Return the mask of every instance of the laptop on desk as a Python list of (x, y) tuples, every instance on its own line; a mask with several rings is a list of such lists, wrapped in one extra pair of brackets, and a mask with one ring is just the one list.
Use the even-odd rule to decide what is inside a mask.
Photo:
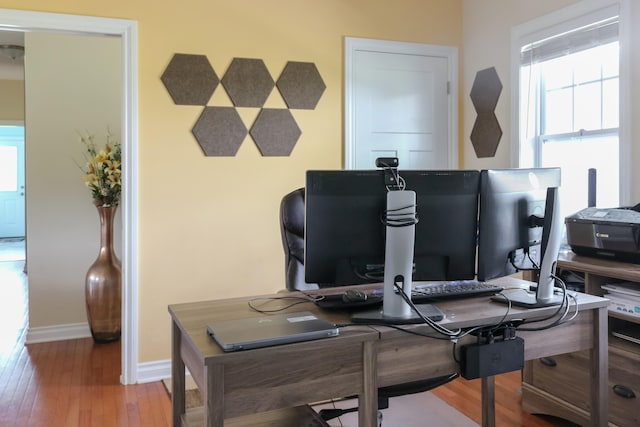
[(218, 343), (225, 352), (236, 351), (311, 340), (329, 337), (337, 336), (339, 331), (336, 325), (318, 317), (309, 311), (293, 313), (268, 315), (243, 319), (214, 322), (207, 325), (208, 334)]

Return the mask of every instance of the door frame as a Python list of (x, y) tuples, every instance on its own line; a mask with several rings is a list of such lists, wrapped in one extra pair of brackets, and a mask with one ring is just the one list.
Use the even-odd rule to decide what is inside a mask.
[(447, 106), (448, 120), (447, 126), (448, 138), (448, 168), (457, 169), (459, 164), (458, 157), (458, 48), (451, 46), (445, 46), (406, 42), (389, 41), (363, 38), (345, 37), (345, 82), (344, 95), (345, 99), (344, 138), (345, 142), (344, 153), (344, 169), (355, 169), (355, 70), (354, 63), (356, 51), (365, 51), (427, 56), (442, 57), (447, 59), (448, 87), (448, 102)]
[(36, 31), (121, 37), (122, 65), (122, 132), (121, 139), (123, 163), (122, 212), (122, 263), (123, 281), (122, 304), (121, 373), (120, 380), (123, 385), (137, 383), (138, 357), (138, 129), (138, 37), (137, 21), (131, 20), (42, 12), (5, 9), (0, 9), (0, 30), (19, 31)]

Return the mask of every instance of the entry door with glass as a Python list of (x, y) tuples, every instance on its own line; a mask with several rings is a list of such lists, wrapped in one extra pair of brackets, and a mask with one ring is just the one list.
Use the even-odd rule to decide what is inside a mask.
[(25, 236), (25, 210), (24, 135), (24, 126), (0, 126), (0, 238), (16, 238)]

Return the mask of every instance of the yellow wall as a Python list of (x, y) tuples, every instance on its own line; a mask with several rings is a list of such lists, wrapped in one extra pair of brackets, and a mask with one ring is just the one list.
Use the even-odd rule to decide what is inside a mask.
[[(468, 168), (509, 167), (510, 95), (509, 45), (512, 27), (575, 2), (571, 0), (400, 0), (392, 3), (386, 0), (267, 0), (188, 0), (160, 5), (149, 0), (100, 2), (61, 0), (54, 3), (39, 0), (0, 0), (0, 7), (132, 19), (139, 23), (139, 362), (166, 359), (170, 356), (168, 303), (272, 292), (283, 287), (283, 260), (278, 221), (278, 203), (283, 194), (304, 184), (304, 170), (316, 168), (341, 168), (343, 163), (343, 39), (348, 36), (448, 45), (461, 48), (461, 166)], [(235, 158), (204, 157), (190, 132), (202, 108), (174, 105), (159, 78), (175, 52), (205, 54), (220, 77), (234, 57), (261, 58), (275, 78), (288, 60), (315, 62), (327, 88), (315, 111), (292, 111), (303, 133), (290, 158), (263, 158), (248, 136)], [(476, 71), (495, 65), (504, 87), (496, 112), (504, 133), (496, 158), (477, 159), (468, 138), (476, 116), (468, 96)], [(211, 105), (231, 105), (220, 87), (211, 101)], [(639, 76), (640, 54), (633, 53), (632, 76)], [(634, 200), (640, 200), (640, 187), (636, 171), (632, 184)], [(241, 115), (248, 123), (258, 111), (244, 108)], [(631, 99), (640, 99), (640, 84), (633, 84)], [(268, 102), (273, 106), (283, 105), (276, 92)], [(640, 22), (638, 6), (632, 6), (633, 22)], [(640, 122), (636, 121), (631, 134), (640, 136)], [(632, 43), (640, 43), (636, 31)]]
[[(131, 19), (139, 22), (139, 359), (143, 362), (169, 358), (170, 354), (168, 304), (186, 301), (273, 292), (284, 287), (283, 258), (279, 230), (278, 209), (281, 196), (304, 183), (304, 170), (316, 168), (340, 168), (343, 164), (343, 42), (345, 36), (373, 38), (462, 47), (462, 0), (406, 0), (391, 2), (384, 0), (271, 0), (264, 2), (244, 0), (190, 0), (161, 4), (148, 0), (133, 2), (117, 0), (108, 3), (62, 0), (53, 3), (33, 0), (0, 0), (0, 7)], [(236, 156), (231, 158), (205, 157), (190, 132), (202, 108), (174, 105), (159, 78), (175, 52), (205, 54), (220, 77), (234, 57), (262, 58), (275, 79), (288, 60), (314, 62), (328, 87), (314, 111), (292, 111), (303, 135), (290, 157), (263, 158), (248, 136)], [(230, 105), (221, 87), (211, 101), (211, 105)], [(242, 112), (243, 119), (250, 121), (258, 110), (247, 109)], [(269, 100), (270, 105), (282, 105), (277, 96)]]
[(20, 121), (24, 120), (24, 80), (0, 80), (0, 121)]

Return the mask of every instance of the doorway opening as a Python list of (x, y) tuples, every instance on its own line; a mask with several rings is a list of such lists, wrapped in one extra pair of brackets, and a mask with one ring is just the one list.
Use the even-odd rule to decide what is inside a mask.
[(25, 238), (25, 168), (24, 145), (24, 125), (13, 126), (9, 125), (0, 125), (0, 240), (9, 239)]
[(26, 275), (25, 218), (24, 155), (24, 125), (0, 125), (0, 284), (0, 321), (2, 325), (2, 339), (0, 339), (0, 353), (10, 348), (26, 331), (28, 311), (28, 289)]
[(137, 235), (137, 77), (137, 22), (130, 20), (40, 12), (6, 9), (0, 9), (0, 30), (28, 32), (62, 33), (117, 37), (121, 42), (122, 93), (121, 136), (123, 165), (122, 214), (122, 259), (123, 271), (122, 318), (122, 332), (121, 345), (122, 351), (121, 384), (137, 383), (138, 347), (137, 278), (138, 274)]

